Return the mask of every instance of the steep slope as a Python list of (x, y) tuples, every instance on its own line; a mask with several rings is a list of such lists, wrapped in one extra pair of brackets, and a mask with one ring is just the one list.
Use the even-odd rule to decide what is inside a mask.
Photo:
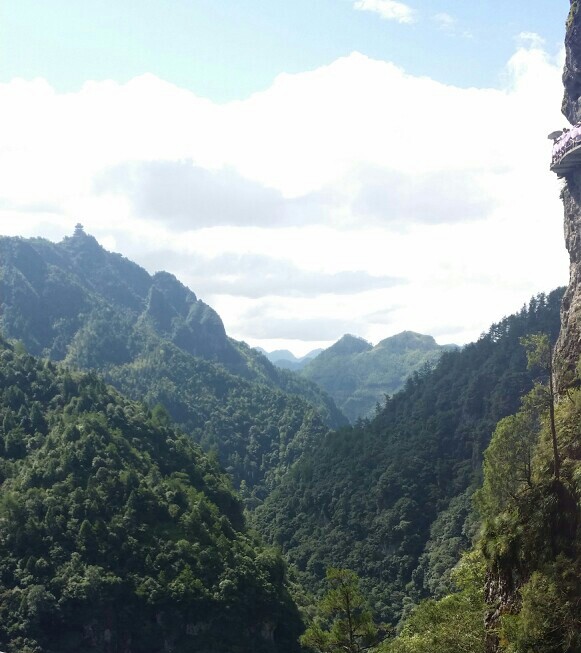
[[(576, 375), (575, 371), (581, 350), (581, 167), (568, 174), (561, 193), (564, 209), (564, 223), (565, 241), (570, 259), (570, 278), (563, 302), (562, 311), (562, 326), (556, 348), (555, 357), (556, 378), (558, 387), (562, 390), (571, 384)], [(563, 114), (572, 125), (581, 121), (581, 12), (577, 0), (572, 0), (567, 25), (565, 41), (566, 60), (563, 73), (564, 93), (562, 105)]]
[(213, 448), (249, 501), (262, 497), (274, 479), (297, 457), (306, 442), (326, 432), (326, 426), (338, 426), (347, 422), (330, 399), (314, 384), (273, 366), (265, 357), (243, 344), (228, 338), (219, 315), (170, 274), (161, 271), (153, 276), (121, 256), (106, 251), (79, 227), (73, 236), (57, 244), (41, 239), (0, 238), (0, 326), (6, 336), (23, 341), (30, 352), (66, 362), (75, 368), (99, 370), (117, 387), (134, 398), (166, 405), (175, 419), (204, 446)]
[(350, 335), (345, 336), (306, 365), (301, 372), (302, 376), (320, 385), (335, 401), (337, 405), (352, 422), (361, 417), (371, 417), (378, 403), (382, 404), (386, 395), (392, 395), (403, 387), (405, 381), (410, 375), (426, 366), (435, 364), (443, 352), (451, 348), (439, 346), (431, 336), (421, 335), (408, 330), (379, 342), (375, 347), (363, 339)]
[(240, 503), (232, 493), (227, 479), (189, 438), (169, 427), (163, 411), (148, 412), (144, 406), (124, 399), (95, 376), (72, 373), (16, 351), (0, 339), (0, 566), (0, 648), (11, 653), (70, 653), (85, 650), (100, 652), (155, 653), (161, 651), (272, 652), (296, 650), (295, 642), (301, 625), (285, 587), (283, 563), (275, 554), (262, 548), (246, 531)]
[[(516, 653), (573, 653), (581, 649), (581, 585), (581, 522), (579, 518), (581, 502), (581, 400), (579, 370), (581, 348), (581, 167), (567, 172), (561, 194), (564, 207), (564, 233), (570, 260), (570, 279), (562, 304), (560, 333), (553, 357), (557, 396), (545, 389), (544, 414), (540, 420), (531, 420), (528, 403), (510, 422), (499, 424), (486, 458), (484, 484), (479, 501), (484, 524), (480, 545), (486, 564), (485, 596), (488, 610), (486, 617), (486, 653), (509, 651)], [(564, 93), (562, 105), (563, 114), (573, 124), (581, 122), (581, 9), (577, 0), (571, 0), (565, 40), (566, 59), (563, 73)], [(518, 444), (527, 443), (527, 474), (522, 474), (522, 461), (513, 454), (515, 439)], [(500, 459), (509, 461), (500, 472), (493, 462)]]
[(546, 332), (555, 340), (559, 325), (559, 308), (562, 291), (556, 291), (547, 296), (539, 296), (518, 314), (502, 320), (477, 342), (457, 351), (444, 353), (436, 367), (410, 377), (403, 390), (389, 399), (374, 419), (327, 436), (303, 456), (254, 515), (262, 531), (294, 561), (305, 584), (316, 591), (328, 566), (353, 568), (363, 577), (371, 603), (383, 618), (395, 623), (408, 600), (446, 589), (445, 574), (470, 542), (469, 495), (479, 481), (482, 453), (498, 420), (518, 409), (520, 398), (532, 385), (531, 373), (527, 370), (525, 353), (518, 340), (527, 333)]
[[(86, 325), (91, 317), (101, 316), (100, 330), (111, 317), (118, 322), (107, 329), (110, 342), (104, 342), (99, 352), (104, 363), (116, 363), (132, 356), (132, 344), (128, 326), (139, 325), (178, 345), (190, 354), (217, 361), (232, 368), (243, 365), (239, 353), (227, 337), (219, 316), (168, 273), (158, 273), (152, 277), (143, 269), (119, 255), (106, 252), (93, 237), (78, 229), (75, 235), (57, 244), (41, 239), (0, 238), (2, 317), (2, 329), (7, 336), (21, 338), (34, 355), (46, 355), (58, 360), (68, 356), (75, 360), (90, 355), (88, 341), (95, 330), (95, 325)], [(74, 352), (68, 352), (74, 342)]]
[(297, 395), (280, 391), (259, 383), (253, 383), (211, 363), (189, 356), (170, 343), (146, 352), (130, 363), (105, 370), (105, 378), (131, 396), (142, 398), (149, 406), (163, 405), (186, 432), (207, 451), (214, 451), (240, 491), (248, 507), (253, 507), (265, 497), (279, 478), (308, 446), (328, 433), (328, 429), (318, 412)]

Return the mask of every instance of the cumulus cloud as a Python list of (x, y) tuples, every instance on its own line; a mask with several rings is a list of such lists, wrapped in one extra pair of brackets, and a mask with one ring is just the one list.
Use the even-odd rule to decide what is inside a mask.
[(282, 297), (316, 297), (323, 294), (348, 295), (405, 284), (405, 279), (386, 275), (372, 275), (362, 270), (344, 270), (336, 272), (303, 269), (295, 265), (292, 261), (261, 255), (226, 253), (216, 257), (207, 257), (189, 254), (179, 254), (169, 251), (156, 251), (141, 259), (148, 269), (160, 269), (168, 259), (172, 259), (174, 268), (181, 271), (180, 278), (187, 278), (190, 287), (203, 296), (214, 295), (229, 295), (256, 299), (271, 295)]
[(522, 32), (516, 37), (519, 44), (526, 47), (541, 48), (545, 45), (546, 40), (537, 33), (533, 32)]
[(203, 286), (206, 292), (213, 294), (226, 294), (257, 298), (269, 295), (285, 296), (314, 297), (324, 294), (347, 295), (360, 293), (379, 288), (387, 288), (404, 283), (402, 279), (389, 276), (374, 276), (362, 270), (348, 270), (332, 273), (300, 269), (288, 261), (283, 261), (265, 256), (226, 254), (218, 258), (197, 264), (194, 268), (189, 270), (189, 276)]
[(186, 161), (151, 161), (125, 164), (108, 169), (96, 177), (95, 188), (99, 194), (115, 194), (129, 200), (136, 215), (157, 221), (174, 230), (189, 231), (211, 226), (252, 226), (276, 228), (314, 224), (322, 221), (339, 226), (353, 225), (362, 220), (399, 228), (418, 223), (452, 223), (484, 218), (495, 205), (495, 198), (488, 194), (473, 171), (457, 170), (453, 185), (449, 183), (450, 171), (423, 172), (414, 176), (392, 169), (360, 164), (347, 172), (343, 180), (297, 198), (286, 198), (279, 191), (243, 177), (233, 169), (208, 170)]
[(254, 311), (250, 312), (239, 321), (239, 330), (247, 337), (258, 339), (300, 340), (312, 342), (319, 342), (324, 341), (328, 342), (337, 340), (346, 333), (358, 331), (361, 327), (361, 323), (357, 321), (326, 316), (303, 318), (291, 315), (284, 317), (265, 315), (262, 309), (258, 312)]
[(414, 177), (391, 170), (383, 170), (375, 168), (362, 171), (359, 176), (360, 185), (352, 206), (352, 213), (396, 228), (421, 223), (429, 224), (466, 222), (485, 218), (497, 204), (496, 199), (488, 194), (479, 182), (479, 177), (469, 171), (457, 170), (452, 184), (449, 172), (437, 171), (419, 174)]
[(409, 6), (396, 0), (357, 0), (353, 5), (356, 10), (373, 12), (378, 14), (382, 19), (389, 20), (393, 20), (400, 23), (412, 23), (415, 19), (415, 11)]
[(383, 309), (366, 314), (364, 317), (365, 322), (369, 324), (374, 324), (385, 325), (391, 323), (395, 311), (401, 309), (401, 306), (394, 306), (387, 308)]
[[(549, 100), (553, 91), (560, 95), (558, 71), (543, 51), (521, 47), (507, 67), (505, 89), (463, 89), (408, 75), (392, 63), (377, 61), (356, 53), (311, 72), (279, 76), (272, 87), (245, 100), (219, 106), (147, 74), (125, 84), (88, 82), (78, 93), (59, 95), (44, 81), (0, 84), (0, 105), (11, 130), (3, 133), (0, 148), (1, 199), (15, 203), (44, 203), (65, 213), (101, 224), (112, 208), (128, 218), (151, 218), (180, 229), (222, 224), (355, 224), (360, 217), (351, 211), (358, 203), (361, 168), (383, 169), (384, 184), (395, 184), (394, 195), (403, 188), (449, 177), (448, 187), (457, 186), (455, 214), (474, 215), (474, 196), (489, 195), (493, 206), (498, 196), (496, 185), (498, 175), (509, 176), (534, 166), (547, 143), (528, 137), (528, 125), (546, 126), (558, 112), (558, 106)], [(433, 215), (453, 214), (434, 207)], [(387, 204), (381, 214), (390, 218)], [(417, 217), (412, 206), (409, 222)]]
[(126, 196), (130, 200), (137, 215), (161, 221), (173, 229), (192, 230), (215, 225), (260, 225), (279, 226), (289, 221), (292, 207), (285, 203), (280, 191), (266, 187), (257, 182), (245, 179), (233, 169), (209, 170), (186, 161), (153, 161), (129, 163), (110, 168), (98, 176), (94, 188), (100, 193), (113, 193)]
[[(126, 255), (144, 263), (144, 251), (159, 252), (157, 268), (168, 269), (212, 300), (233, 336), (252, 337), (246, 312), (261, 293), (280, 296), (284, 306), (264, 318), (260, 333), (267, 334), (272, 317), (273, 333), (288, 333), (298, 315), (306, 321), (293, 334), (314, 335), (320, 320), (337, 324), (329, 340), (351, 331), (373, 340), (388, 336), (383, 322), (368, 326), (377, 307), (401, 307), (385, 318), (394, 330), (432, 331), (472, 320), (457, 342), (474, 337), (540, 289), (548, 289), (566, 281), (567, 265), (562, 239), (558, 181), (547, 171), (551, 147), (545, 135), (563, 124), (559, 109), (561, 60), (555, 61), (531, 35), (523, 39), (506, 67), (500, 88), (459, 88), (408, 74), (396, 65), (354, 53), (310, 72), (279, 76), (268, 89), (239, 101), (218, 105), (148, 74), (125, 83), (89, 82), (77, 93), (60, 94), (43, 81), (0, 83), (0, 103), (5, 129), (0, 136), (0, 222), (1, 232), (46, 235), (71, 233), (76, 222)], [(355, 325), (345, 315), (364, 316)]]

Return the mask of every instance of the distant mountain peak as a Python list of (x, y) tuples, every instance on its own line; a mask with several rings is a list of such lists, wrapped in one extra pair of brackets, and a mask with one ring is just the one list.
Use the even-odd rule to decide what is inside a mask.
[(333, 345), (326, 351), (332, 351), (333, 353), (350, 354), (356, 354), (371, 350), (374, 347), (368, 341), (358, 336), (355, 336), (351, 334), (345, 334)]
[(301, 369), (305, 366), (323, 351), (322, 349), (315, 349), (302, 356), (298, 357), (288, 350), (277, 350), (269, 352), (259, 347), (254, 348), (259, 351), (267, 357), (269, 361), (275, 365), (284, 369), (297, 371)]
[(269, 359), (272, 362), (280, 360), (286, 360), (294, 362), (298, 362), (300, 359), (294, 355), (291, 351), (287, 350), (276, 350), (269, 353)]
[(375, 347), (363, 338), (347, 334), (305, 366), (300, 374), (317, 383), (330, 394), (347, 417), (353, 421), (360, 417), (371, 416), (377, 404), (383, 402), (386, 395), (391, 395), (401, 389), (409, 375), (438, 360), (441, 354), (449, 348), (439, 346), (432, 336), (421, 334), (407, 330), (382, 340)]
[(389, 337), (379, 342), (375, 348), (390, 348), (399, 350), (413, 348), (414, 350), (421, 349), (431, 350), (439, 347), (432, 335), (421, 334), (410, 330), (406, 330)]

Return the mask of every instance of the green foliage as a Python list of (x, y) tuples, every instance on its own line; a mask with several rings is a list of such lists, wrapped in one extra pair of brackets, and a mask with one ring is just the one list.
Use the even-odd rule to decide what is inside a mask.
[(320, 385), (334, 400), (347, 417), (354, 423), (358, 418), (372, 417), (378, 403), (383, 403), (386, 395), (392, 395), (403, 387), (407, 378), (412, 374), (435, 364), (443, 352), (450, 348), (439, 346), (432, 337), (407, 331), (384, 340), (373, 347), (363, 339), (347, 335), (304, 366), (300, 374)]
[[(0, 238), (0, 326), (6, 335), (20, 338), (32, 352), (60, 360), (75, 368), (98, 370), (121, 391), (152, 406), (163, 405), (174, 420), (208, 451), (216, 450), (221, 464), (232, 475), (236, 487), (242, 490), (248, 507), (258, 504), (308, 444), (346, 421), (334, 404), (317, 386), (269, 363), (261, 354), (228, 338), (219, 316), (170, 274), (161, 272), (151, 277), (145, 270), (120, 256), (104, 251), (95, 239), (76, 228), (74, 236), (56, 244), (40, 239), (31, 240)], [(18, 447), (16, 439), (10, 446)]]
[(566, 24), (566, 28), (568, 32), (571, 28), (578, 12), (578, 7), (579, 5), (578, 0), (572, 0), (570, 10), (567, 19)]
[(500, 639), (507, 653), (527, 653), (532, 650), (536, 653), (551, 653), (581, 650), (581, 585), (579, 564), (573, 566), (570, 560), (562, 556), (558, 556), (554, 563), (547, 565), (543, 571), (535, 571), (528, 582), (520, 589), (521, 605), (518, 615), (506, 615), (502, 621)]
[(207, 451), (216, 451), (221, 464), (232, 476), (235, 486), (242, 491), (246, 503), (250, 508), (262, 500), (304, 449), (317, 439), (324, 437), (328, 430), (317, 412), (301, 398), (260, 384), (251, 382), (228, 372), (221, 366), (192, 357), (168, 342), (149, 350), (129, 364), (108, 369), (105, 378), (130, 396), (142, 399), (151, 406), (164, 406), (185, 431)]
[(355, 573), (349, 570), (329, 568), (326, 573), (326, 580), (330, 588), (322, 599), (318, 606), (318, 617), (301, 638), (301, 644), (319, 653), (333, 653), (337, 651), (344, 651), (348, 653), (360, 653), (378, 644), (381, 638), (381, 631), (373, 622), (372, 615), (359, 588), (359, 579)]
[(534, 413), (523, 408), (519, 413), (505, 418), (497, 425), (490, 444), (485, 453), (484, 462), (484, 479), (483, 486), (475, 495), (480, 514), (484, 517), (492, 518), (506, 509), (522, 489), (532, 485), (532, 458), (534, 446), (538, 438), (539, 427)]
[[(482, 455), (499, 420), (517, 411), (521, 396), (532, 387), (532, 376), (519, 340), (525, 334), (545, 331), (555, 338), (559, 327), (560, 292), (535, 298), (526, 309), (494, 326), (479, 341), (457, 352), (444, 353), (434, 370), (412, 376), (404, 389), (389, 400), (373, 420), (360, 422), (357, 426), (327, 435), (306, 451), (253, 515), (253, 520), (273, 545), (280, 546), (298, 570), (301, 581), (310, 591), (319, 592), (326, 568), (335, 565), (352, 569), (359, 575), (370, 604), (381, 620), (396, 624), (407, 601), (415, 603), (435, 589), (441, 594), (450, 590), (449, 582), (440, 583), (457, 561), (461, 552), (470, 546), (473, 526), (469, 516), (469, 497), (480, 480)], [(444, 545), (441, 535), (454, 538)]]
[(548, 374), (551, 367), (552, 351), (551, 345), (547, 333), (536, 333), (530, 334), (521, 338), (521, 342), (527, 353), (527, 362), (529, 369), (538, 369)]
[[(538, 439), (531, 461), (530, 480), (525, 483), (512, 483), (510, 492), (491, 492), (491, 478), (500, 473), (492, 464), (485, 469), (484, 494), (488, 493), (482, 533), (479, 546), (487, 562), (487, 591), (489, 606), (489, 638), (499, 650), (514, 653), (570, 653), (580, 649), (581, 575), (579, 516), (581, 464), (581, 395), (579, 390), (569, 390), (554, 408), (554, 423), (559, 435), (560, 476), (556, 477), (554, 471), (554, 445), (549, 404), (531, 436)], [(536, 399), (526, 398), (521, 413), (544, 404)], [(502, 474), (511, 474), (510, 464)]]
[(0, 649), (10, 652), (71, 653), (81, 650), (125, 650), (131, 641), (132, 650), (154, 653), (170, 646), (173, 651), (295, 651), (301, 624), (286, 587), (285, 568), (279, 555), (264, 548), (246, 531), (241, 506), (224, 474), (191, 440), (168, 425), (165, 411), (125, 400), (94, 375), (75, 374), (17, 352), (0, 340), (0, 532)]
[(561, 464), (557, 432), (555, 421), (555, 403), (556, 395), (553, 383), (553, 349), (546, 333), (539, 333), (520, 339), (527, 352), (528, 368), (534, 370), (538, 370), (548, 378), (547, 384), (536, 383), (536, 391), (533, 396), (536, 400), (537, 409), (547, 409), (551, 432), (553, 451), (554, 476), (558, 480), (560, 476), (560, 468)]
[(476, 552), (465, 555), (454, 572), (454, 580), (460, 591), (446, 596), (438, 601), (431, 599), (424, 601), (417, 606), (406, 621), (396, 639), (388, 643), (381, 649), (383, 653), (484, 653), (484, 618), (485, 608), (483, 587), (485, 566), (481, 557)]

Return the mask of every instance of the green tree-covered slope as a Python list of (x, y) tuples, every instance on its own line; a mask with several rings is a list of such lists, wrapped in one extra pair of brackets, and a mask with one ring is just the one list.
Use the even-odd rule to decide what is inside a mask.
[(314, 384), (274, 366), (258, 352), (227, 337), (220, 317), (169, 273), (150, 274), (122, 256), (105, 251), (94, 238), (77, 229), (75, 235), (57, 244), (41, 239), (0, 238), (0, 326), (5, 336), (23, 341), (31, 353), (65, 361), (71, 367), (98, 370), (122, 391), (137, 399), (145, 398), (153, 407), (158, 401), (167, 406), (174, 419), (205, 446), (214, 449), (248, 499), (263, 496), (274, 479), (297, 457), (306, 442), (347, 421), (329, 398)]
[(547, 296), (539, 296), (518, 313), (493, 326), (488, 333), (462, 350), (444, 353), (435, 368), (412, 376), (402, 391), (389, 399), (374, 419), (328, 435), (303, 456), (254, 515), (263, 533), (286, 552), (307, 587), (317, 591), (328, 567), (337, 566), (352, 569), (361, 576), (374, 609), (382, 619), (395, 623), (407, 603), (428, 595), (441, 595), (449, 589), (448, 572), (471, 541), (470, 494), (479, 482), (483, 452), (499, 419), (517, 410), (521, 396), (531, 388), (532, 379), (519, 338), (526, 334), (543, 331), (555, 338), (559, 328), (559, 308), (562, 291), (556, 291)]
[(186, 432), (207, 451), (215, 451), (250, 508), (259, 503), (305, 449), (329, 432), (319, 413), (299, 396), (274, 389), (264, 384), (254, 383), (213, 364), (191, 356), (171, 344), (167, 343), (142, 354), (130, 363), (108, 369), (105, 373), (106, 379), (132, 396), (142, 398), (151, 406), (162, 404)]
[(241, 506), (224, 475), (190, 439), (168, 426), (167, 414), (124, 399), (94, 375), (74, 373), (21, 353), (0, 339), (0, 648), (11, 653), (76, 653), (80, 651), (146, 653), (163, 651), (266, 652), (295, 650), (301, 622), (285, 588), (284, 564), (276, 554), (263, 548), (245, 529)]
[(301, 376), (315, 382), (331, 396), (345, 415), (353, 422), (362, 417), (371, 417), (378, 403), (383, 404), (386, 395), (391, 395), (400, 390), (409, 376), (427, 366), (434, 365), (444, 351), (454, 348), (449, 346), (439, 346), (431, 336), (406, 331), (379, 342), (375, 347), (363, 339), (350, 335), (343, 336), (339, 341), (306, 364), (300, 372)]
[[(525, 653), (577, 653), (581, 648), (581, 459), (581, 393), (577, 384), (558, 397), (551, 394), (550, 365), (545, 365), (532, 391), (523, 397), (519, 411), (498, 423), (484, 457), (484, 482), (474, 498), (481, 527), (475, 546), (455, 571), (456, 591), (437, 601), (427, 600), (414, 608), (397, 638), (384, 646), (383, 653)], [(523, 342), (528, 347), (535, 345), (529, 362), (550, 361), (549, 356), (536, 356), (545, 335)]]

